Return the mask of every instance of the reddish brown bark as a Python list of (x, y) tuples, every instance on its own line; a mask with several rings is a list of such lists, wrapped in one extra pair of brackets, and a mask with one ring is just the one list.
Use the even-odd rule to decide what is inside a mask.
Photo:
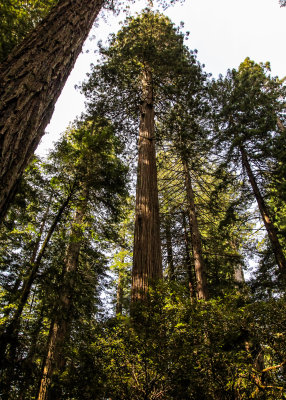
[(281, 246), (277, 234), (276, 229), (272, 221), (270, 214), (263, 198), (261, 194), (255, 178), (250, 165), (247, 154), (245, 149), (241, 145), (240, 149), (242, 160), (242, 164), (246, 172), (253, 191), (254, 196), (255, 196), (260, 213), (269, 238), (276, 261), (279, 267), (281, 272), (286, 273), (286, 260)]
[(198, 299), (202, 299), (206, 300), (208, 297), (207, 283), (206, 274), (206, 269), (203, 257), (202, 247), (200, 234), (197, 219), (196, 209), (194, 199), (194, 194), (190, 175), (187, 161), (182, 157), (182, 162), (184, 171), (186, 190), (188, 213), (191, 226), (191, 237), (193, 253), (195, 273), (196, 279), (196, 290)]
[(104, 0), (60, 0), (50, 13), (28, 37), (23, 41), (21, 45), (14, 49), (6, 61), (0, 67), (0, 209), (0, 222), (4, 217), (11, 200), (14, 195), (19, 178), (23, 172), (36, 148), (52, 115), (55, 103), (60, 94), (80, 52), (83, 44), (102, 5)]
[(147, 70), (143, 72), (142, 83), (142, 103), (140, 109), (140, 117), (139, 138), (136, 204), (133, 262), (132, 277), (132, 300), (143, 298), (146, 296), (150, 282), (162, 278), (162, 262), (160, 232), (159, 210), (155, 145), (154, 128), (154, 110), (153, 97), (152, 76), (150, 71)]

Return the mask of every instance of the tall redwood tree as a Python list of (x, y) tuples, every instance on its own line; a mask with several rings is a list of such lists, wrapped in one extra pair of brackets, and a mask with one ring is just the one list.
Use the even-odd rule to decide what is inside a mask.
[(126, 136), (131, 133), (138, 133), (138, 118), (139, 121), (138, 158), (135, 225), (132, 278), (132, 299), (136, 300), (145, 297), (151, 282), (155, 282), (162, 278), (162, 262), (158, 197), (155, 140), (155, 121), (165, 117), (164, 111), (168, 108), (175, 97), (175, 92), (180, 91), (182, 87), (178, 84), (178, 77), (188, 74), (193, 67), (193, 59), (183, 42), (184, 36), (178, 32), (169, 19), (161, 14), (152, 12), (147, 10), (138, 17), (128, 19), (126, 25), (117, 34), (111, 38), (109, 49), (102, 48), (102, 64), (95, 67), (89, 81), (83, 86), (83, 90), (89, 101), (89, 110), (92, 115), (96, 106), (116, 123), (119, 130)]
[(133, 258), (132, 281), (132, 298), (136, 299), (144, 296), (148, 289), (149, 281), (162, 278), (162, 262), (160, 232), (159, 208), (156, 161), (155, 140), (154, 102), (152, 72), (147, 68), (143, 71), (142, 82), (142, 104), (140, 108), (139, 142), (138, 147), (138, 162), (135, 219), (134, 244)]

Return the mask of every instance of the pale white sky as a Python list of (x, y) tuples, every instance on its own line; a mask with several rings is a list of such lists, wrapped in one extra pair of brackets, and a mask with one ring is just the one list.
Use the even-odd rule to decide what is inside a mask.
[[(177, 26), (181, 21), (185, 21), (185, 30), (190, 31), (190, 37), (187, 43), (190, 48), (198, 50), (198, 60), (206, 65), (205, 70), (215, 77), (220, 73), (225, 74), (228, 68), (236, 68), (247, 56), (258, 62), (270, 61), (273, 75), (277, 75), (281, 78), (286, 76), (286, 54), (285, 49), (286, 27), (286, 8), (280, 8), (277, 0), (185, 0), (185, 4), (176, 4), (165, 12)], [(107, 23), (99, 18), (99, 26), (93, 29), (92, 34), (96, 36), (96, 40), (87, 39), (84, 49), (89, 51), (80, 55), (74, 68), (57, 103), (53, 117), (40, 146), (37, 151), (38, 154), (45, 154), (47, 150), (53, 146), (53, 142), (57, 140), (60, 134), (84, 109), (84, 98), (73, 87), (84, 79), (91, 63), (97, 61), (94, 52), (98, 40), (106, 40), (108, 34), (119, 29), (119, 22), (124, 16), (115, 17), (109, 14)]]

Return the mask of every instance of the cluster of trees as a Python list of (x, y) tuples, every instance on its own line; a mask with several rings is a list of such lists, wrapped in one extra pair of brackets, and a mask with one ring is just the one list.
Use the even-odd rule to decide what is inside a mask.
[[(107, 47), (99, 46), (100, 58), (81, 87), (86, 99), (86, 112), (66, 130), (46, 159), (31, 157), (49, 119), (55, 102), (93, 21), (102, 6), (112, 7), (103, 1), (61, 0), (35, 30), (12, 51), (1, 67), (3, 103), (1, 111), (1, 162), (0, 293), (1, 311), (0, 340), (0, 396), (4, 399), (200, 399), (284, 399), (286, 394), (285, 300), (286, 256), (285, 106), (286, 90), (283, 80), (271, 76), (269, 63), (256, 63), (248, 58), (238, 67), (214, 80), (197, 59), (197, 53), (184, 45), (186, 37), (163, 14), (146, 9), (138, 16), (128, 18), (120, 31), (111, 36)], [(11, 40), (3, 28), (2, 51), (4, 57), (32, 26), (47, 13), (53, 2), (31, 2), (19, 7), (7, 6), (7, 20), (14, 18), (18, 33)], [(249, 281), (245, 283), (243, 271), (251, 260), (256, 266)]]

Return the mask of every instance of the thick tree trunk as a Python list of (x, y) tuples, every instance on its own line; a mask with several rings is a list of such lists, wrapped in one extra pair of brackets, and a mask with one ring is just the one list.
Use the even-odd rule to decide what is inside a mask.
[(72, 227), (70, 241), (68, 246), (65, 264), (65, 268), (63, 272), (63, 279), (62, 292), (60, 297), (60, 301), (57, 314), (51, 324), (49, 337), (48, 338), (48, 346), (47, 354), (44, 360), (43, 365), (42, 376), (39, 390), (37, 400), (45, 400), (47, 397), (49, 388), (52, 378), (53, 372), (55, 368), (63, 368), (65, 361), (65, 357), (63, 353), (63, 347), (69, 331), (72, 320), (71, 315), (73, 291), (74, 291), (74, 275), (78, 269), (79, 257), (83, 233), (81, 228), (85, 215), (87, 200), (87, 195), (85, 192), (85, 197), (81, 205), (76, 210)]
[(44, 133), (45, 128), (49, 122), (53, 112), (55, 103), (60, 94), (80, 52), (83, 44), (102, 5), (104, 0), (60, 0), (50, 13), (28, 37), (13, 51), (5, 62), (0, 67), (0, 96), (1, 100), (0, 111), (0, 222), (3, 219), (16, 189), (17, 183)]
[(22, 312), (30, 294), (31, 288), (37, 275), (43, 257), (45, 252), (53, 233), (61, 219), (63, 213), (68, 205), (72, 195), (71, 193), (66, 199), (58, 211), (43, 243), (40, 251), (35, 261), (31, 265), (31, 269), (27, 278), (24, 283), (18, 305), (14, 315), (7, 327), (0, 337), (0, 369), (5, 367), (5, 355), (7, 346), (15, 341), (17, 335), (18, 327), (20, 319)]
[(155, 281), (162, 278), (162, 264), (160, 230), (158, 193), (154, 127), (154, 118), (153, 97), (152, 76), (150, 71), (145, 70), (143, 74), (142, 83), (142, 103), (140, 109), (140, 117), (139, 138), (136, 204), (133, 262), (132, 277), (132, 300), (137, 300), (146, 296), (150, 282)]
[(208, 297), (207, 283), (206, 276), (206, 270), (203, 258), (202, 249), (201, 239), (198, 225), (195, 205), (194, 200), (194, 194), (191, 179), (187, 162), (183, 157), (182, 162), (184, 171), (186, 190), (187, 201), (189, 217), (190, 222), (191, 226), (191, 237), (193, 253), (195, 271), (196, 279), (196, 290), (198, 299), (202, 299), (206, 300)]
[(240, 150), (242, 158), (242, 164), (245, 169), (255, 197), (258, 205), (259, 210), (267, 232), (277, 264), (285, 277), (286, 271), (286, 260), (276, 232), (276, 229), (272, 222), (271, 217), (263, 198), (258, 187), (257, 183), (248, 160), (247, 154), (244, 148), (241, 145)]

